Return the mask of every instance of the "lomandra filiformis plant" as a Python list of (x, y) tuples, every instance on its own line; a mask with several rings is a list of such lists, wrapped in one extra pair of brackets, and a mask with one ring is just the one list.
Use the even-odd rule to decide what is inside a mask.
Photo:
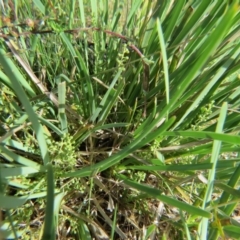
[(240, 51), (239, 32), (239, 1), (180, 0), (176, 1), (123, 1), (92, 0), (88, 1), (35, 1), (27, 3), (22, 1), (6, 1), (0, 5), (2, 13), (0, 31), (0, 157), (0, 181), (1, 235), (5, 239), (63, 239), (67, 238), (86, 239), (239, 239), (238, 205), (239, 193), (237, 189), (239, 182), (239, 133), (239, 55)]

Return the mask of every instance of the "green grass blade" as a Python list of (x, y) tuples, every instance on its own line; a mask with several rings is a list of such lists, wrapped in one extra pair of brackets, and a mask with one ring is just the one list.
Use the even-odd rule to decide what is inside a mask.
[[(228, 186), (232, 187), (236, 187), (237, 183), (238, 184), (240, 176), (240, 165), (238, 165), (234, 172), (229, 180), (228, 185)], [(230, 215), (235, 208), (236, 205), (235, 204), (227, 206), (225, 209), (222, 210), (228, 215)], [(225, 192), (224, 192), (221, 197), (220, 199), (220, 203), (222, 203), (227, 202), (229, 197), (229, 193)], [(235, 199), (237, 198), (232, 198)]]
[(166, 136), (178, 136), (194, 138), (194, 139), (199, 138), (203, 138), (217, 140), (228, 143), (237, 144), (239, 143), (240, 139), (240, 137), (238, 136), (231, 135), (220, 133), (216, 133), (204, 131), (176, 131), (172, 132), (164, 132), (163, 135)]
[(39, 10), (44, 16), (45, 14), (45, 8), (43, 4), (40, 0), (33, 0), (34, 3)]
[(28, 199), (28, 196), (17, 197), (7, 196), (4, 194), (0, 193), (0, 204), (1, 208), (6, 209), (15, 209), (22, 206)]
[(55, 239), (56, 229), (56, 224), (54, 216), (54, 174), (52, 165), (48, 164), (47, 167), (47, 202), (46, 206), (45, 219), (43, 233), (42, 240), (53, 240)]
[(131, 9), (127, 17), (127, 27), (131, 27), (130, 26), (132, 23), (134, 14), (137, 12), (137, 8), (138, 10), (141, 4), (142, 4), (142, 0), (135, 0), (132, 5), (131, 8)]
[(79, 5), (80, 17), (81, 22), (84, 28), (86, 25), (85, 19), (84, 8), (84, 4), (83, 0), (78, 0)]
[[(107, 91), (99, 105), (99, 106), (94, 113), (90, 120), (93, 122), (95, 122), (97, 118), (99, 118), (98, 121), (101, 121), (107, 117), (109, 113), (110, 109), (109, 110), (109, 105), (111, 106), (115, 103), (116, 99), (116, 96), (114, 99), (113, 95), (115, 95), (114, 92), (114, 87), (119, 79), (120, 76), (122, 72), (120, 69), (115, 76)], [(103, 112), (99, 117), (99, 115), (101, 111)]]
[(41, 165), (35, 162), (24, 157), (17, 154), (12, 151), (11, 151), (5, 146), (0, 145), (1, 154), (4, 158), (5, 159), (9, 161), (9, 162), (13, 162), (13, 161), (20, 164), (30, 167), (38, 169)]
[(225, 226), (224, 225), (223, 230), (226, 235), (227, 236), (231, 238), (229, 239), (239, 239), (239, 226), (235, 226), (231, 225), (229, 226)]
[(62, 192), (57, 194), (56, 194), (54, 198), (54, 216), (55, 226), (57, 227), (59, 223), (59, 211), (61, 207), (61, 203), (65, 195), (66, 194)]
[(116, 208), (114, 210), (113, 225), (113, 227), (111, 233), (111, 240), (115, 239), (114, 238), (115, 228), (116, 227), (117, 213), (118, 209), (116, 205)]
[(79, 218), (79, 226), (78, 228), (80, 239), (92, 240), (92, 238), (89, 230), (87, 224), (86, 224), (81, 220)]
[[(21, 79), (21, 84), (29, 95), (31, 97), (35, 97), (36, 95), (36, 94), (29, 84), (28, 83), (25, 78), (21, 77), (20, 75), (18, 76), (22, 78)], [(1, 82), (5, 85), (6, 85), (11, 89), (15, 89), (13, 88), (13, 84), (12, 82), (9, 78), (9, 77), (5, 75), (1, 70), (0, 72), (0, 82)]]
[[(214, 164), (210, 163), (200, 163), (198, 164), (191, 164), (177, 165), (173, 165), (153, 166), (127, 166), (126, 169), (140, 170), (144, 170), (155, 171), (153, 170), (160, 171), (177, 171), (182, 172), (187, 171), (191, 171), (196, 170), (194, 171), (201, 170), (207, 170), (212, 168)], [(218, 164), (217, 168), (226, 168), (226, 165), (224, 164)], [(228, 167), (234, 167), (234, 163), (229, 163)]]
[(42, 117), (38, 116), (39, 121), (43, 124), (48, 127), (55, 133), (59, 136), (62, 136), (64, 133), (57, 127), (49, 121), (46, 119)]
[(178, 0), (180, 1), (175, 1), (171, 11), (167, 18), (164, 20), (163, 24), (164, 36), (165, 42), (168, 42), (169, 38), (171, 35), (173, 31), (177, 24), (177, 22), (179, 19), (181, 11), (182, 10), (185, 3), (185, 0)]
[(216, 183), (215, 181), (215, 185), (221, 189), (229, 195), (235, 196), (234, 197), (235, 199), (239, 199), (240, 197), (240, 191), (233, 188), (228, 185), (217, 181)]
[(211, 213), (205, 210), (197, 208), (191, 205), (179, 201), (175, 199), (164, 195), (157, 189), (144, 185), (134, 182), (129, 180), (124, 177), (119, 176), (120, 179), (124, 180), (124, 183), (138, 190), (142, 193), (148, 194), (150, 196), (164, 202), (165, 203), (178, 208), (183, 211), (185, 211), (191, 214), (196, 214), (199, 216), (201, 216), (207, 218), (211, 218)]
[(94, 0), (91, 0), (91, 4), (92, 18), (93, 22), (96, 23), (98, 22), (98, 1)]
[(211, 3), (211, 2), (207, 0), (202, 0), (204, 1), (201, 1), (199, 6), (196, 9), (193, 15), (192, 16), (182, 29), (180, 33), (174, 40), (172, 43), (172, 45), (178, 45), (180, 41), (182, 41), (187, 35), (190, 30), (192, 31), (195, 28), (196, 24), (200, 18), (205, 12), (208, 8), (208, 4), (209, 6)]
[(0, 174), (2, 178), (12, 177), (16, 176), (15, 177), (22, 175), (27, 175), (36, 173), (40, 172), (40, 166), (37, 170), (37, 168), (27, 167), (10, 167), (12, 168), (6, 167), (1, 167), (1, 164), (0, 167)]
[[(212, 168), (209, 172), (208, 181), (208, 183), (205, 195), (202, 206), (203, 209), (206, 209), (211, 201), (215, 178), (217, 161), (218, 159), (221, 146), (221, 141), (215, 140), (214, 139), (213, 146), (213, 147), (211, 159), (211, 163), (213, 164)], [(221, 109), (221, 110), (216, 130), (217, 133), (221, 133), (223, 130), (224, 125), (227, 114), (227, 103), (224, 103)], [(206, 239), (207, 237), (209, 227), (209, 223), (208, 219), (204, 218), (203, 218), (198, 229), (199, 233), (201, 239)]]
[[(163, 62), (163, 67), (164, 75), (165, 85), (166, 97), (166, 101), (167, 105), (169, 104), (170, 96), (169, 78), (168, 67), (168, 60), (166, 51), (166, 47), (164, 39), (164, 37), (161, 24), (159, 19), (158, 17), (157, 22), (158, 35), (160, 46)], [(166, 117), (168, 120), (168, 114), (167, 112), (167, 117)]]
[(72, 29), (73, 28), (74, 18), (74, 12), (76, 8), (76, 0), (73, 0), (69, 3), (71, 3), (70, 7), (69, 18), (69, 24), (68, 25), (69, 29)]
[(8, 74), (8, 75), (11, 79), (14, 89), (15, 93), (18, 97), (25, 109), (28, 115), (31, 122), (39, 143), (39, 147), (41, 151), (41, 154), (44, 164), (47, 164), (49, 161), (49, 157), (46, 143), (45, 138), (42, 127), (38, 120), (37, 116), (32, 107), (20, 83), (19, 82), (21, 78), (23, 78), (21, 74), (10, 59), (5, 57), (5, 53), (1, 48), (0, 51), (0, 61), (3, 67)]

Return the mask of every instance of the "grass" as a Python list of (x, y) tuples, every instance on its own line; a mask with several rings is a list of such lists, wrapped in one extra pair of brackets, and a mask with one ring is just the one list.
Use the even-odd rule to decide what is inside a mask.
[(1, 239), (202, 239), (239, 239), (239, 121), (239, 50), (239, 5), (237, 1), (158, 1), (109, 1), (105, 0), (77, 1), (35, 1), (31, 4), (21, 1), (0, 1), (3, 15), (1, 20), (0, 37), (0, 109), (0, 181)]

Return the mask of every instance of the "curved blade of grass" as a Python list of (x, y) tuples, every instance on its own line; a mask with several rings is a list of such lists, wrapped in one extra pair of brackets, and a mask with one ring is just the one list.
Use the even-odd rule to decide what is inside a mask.
[(117, 101), (119, 96), (122, 91), (123, 87), (124, 89), (124, 84), (118, 84), (118, 86), (116, 90), (113, 89), (111, 90), (107, 100), (104, 107), (103, 106), (103, 110), (100, 117), (99, 116), (99, 121), (105, 122), (110, 113), (110, 112), (114, 105)]
[(80, 239), (92, 240), (92, 238), (89, 230), (87, 224), (84, 223), (84, 220), (83, 222), (80, 218), (78, 221), (78, 224), (79, 222), (78, 229), (80, 237)]
[(153, 239), (155, 239), (151, 236), (155, 236), (155, 235), (157, 228), (158, 227), (154, 224), (151, 224), (153, 225), (148, 226), (146, 233), (144, 237), (144, 240)]
[(114, 210), (113, 222), (113, 226), (111, 232), (111, 240), (115, 239), (114, 238), (114, 234), (116, 230), (115, 231), (117, 221), (117, 217), (118, 207), (117, 205)]
[[(216, 168), (223, 168), (228, 169), (226, 168), (231, 169), (229, 168), (235, 169), (236, 167), (239, 163), (240, 159), (228, 159), (227, 161), (225, 160), (218, 160)], [(210, 159), (206, 161), (206, 162), (210, 162)]]
[(233, 196), (237, 199), (240, 199), (240, 191), (233, 188), (226, 184), (219, 182), (220, 181), (215, 181), (215, 186), (223, 190), (228, 194)]
[(20, 142), (16, 141), (12, 139), (7, 139), (9, 140), (5, 141), (3, 145), (5, 144), (6, 145), (10, 147), (12, 147), (18, 149), (22, 151), (28, 152), (28, 148), (26, 146), (22, 146), (24, 145)]
[(11, 151), (4, 146), (2, 145), (0, 145), (1, 155), (4, 159), (9, 161), (10, 162), (15, 162), (24, 165), (28, 167), (30, 167), (34, 168), (39, 169), (40, 166), (41, 168), (41, 165), (37, 163), (22, 156), (18, 155), (12, 151)]
[[(31, 97), (35, 97), (36, 95), (36, 94), (32, 88), (31, 87), (26, 80), (26, 79), (21, 76), (18, 77), (21, 77), (21, 84), (26, 91), (29, 95)], [(5, 75), (1, 70), (0, 72), (0, 80), (3, 84), (8, 86), (10, 89), (14, 89), (13, 86), (12, 82), (9, 78), (9, 77)]]
[(45, 14), (45, 8), (41, 1), (39, 0), (33, 0), (34, 3), (39, 10), (44, 16)]
[(96, 22), (97, 24), (98, 20), (98, 1), (94, 0), (90, 0), (91, 4), (91, 8), (92, 14), (93, 22)]
[(179, 19), (179, 17), (185, 3), (185, 0), (177, 0), (179, 1), (174, 1), (174, 4), (170, 13), (167, 18), (166, 17), (163, 23), (163, 27), (164, 35), (165, 42), (168, 42), (169, 38), (171, 35), (173, 31), (176, 26)]
[[(166, 47), (164, 39), (164, 37), (161, 25), (159, 18), (157, 18), (157, 24), (158, 36), (160, 45), (161, 55), (162, 53), (163, 65), (164, 77), (165, 83), (166, 101), (167, 105), (169, 104), (170, 96), (169, 78), (168, 67), (168, 60), (166, 51)], [(166, 117), (168, 120), (168, 113), (166, 113)]]
[(240, 140), (240, 136), (236, 136), (227, 134), (218, 133), (203, 131), (176, 131), (172, 132), (167, 132), (161, 133), (165, 136), (178, 136), (195, 138), (205, 138), (209, 139), (218, 140), (223, 142), (235, 144), (239, 144)]
[[(151, 113), (145, 121), (135, 130), (133, 135), (134, 135), (135, 138), (139, 137), (147, 126), (148, 127), (150, 125), (154, 116), (153, 117), (153, 113)], [(165, 118), (161, 119), (158, 121), (163, 121), (164, 123), (165, 119)]]
[(45, 219), (43, 233), (42, 240), (53, 240), (55, 239), (56, 231), (56, 223), (54, 217), (54, 175), (53, 168), (51, 164), (48, 164), (47, 167), (47, 202), (46, 206)]
[(173, 2), (174, 1), (164, 1), (166, 2), (162, 2), (162, 4), (160, 6), (161, 10), (160, 19), (161, 22), (165, 20), (166, 18), (167, 16), (168, 18), (168, 14), (172, 6)]
[[(240, 173), (240, 165), (238, 165), (234, 172), (230, 175), (228, 179), (229, 179), (228, 184), (226, 187), (234, 190), (235, 191), (239, 192), (238, 190), (232, 189), (239, 183)], [(238, 204), (239, 197), (238, 195), (236, 196), (232, 196), (234, 197), (230, 199), (233, 201), (236, 200), (236, 203), (229, 204), (226, 206), (220, 208), (226, 215), (230, 216), (235, 209)], [(219, 204), (224, 204), (228, 202), (231, 195), (231, 191), (224, 191), (219, 201)], [(211, 229), (209, 235), (212, 239), (216, 239), (218, 235), (218, 233), (216, 229)]]
[(64, 133), (57, 127), (49, 121), (47, 119), (43, 118), (40, 116), (38, 116), (39, 121), (43, 123), (44, 125), (48, 127), (55, 133), (59, 136), (63, 136)]
[(56, 194), (54, 198), (54, 216), (55, 226), (60, 226), (58, 225), (59, 221), (58, 221), (59, 219), (59, 212), (61, 205), (61, 203), (65, 195), (65, 193), (61, 192), (57, 194)]
[[(239, 183), (240, 175), (240, 165), (238, 165), (238, 166), (235, 170), (233, 174), (232, 173), (230, 180), (229, 178), (228, 186), (233, 187), (237, 187), (235, 186)], [(230, 205), (226, 207), (222, 210), (228, 215), (230, 215), (235, 208), (235, 203), (234, 205)], [(229, 197), (229, 193), (225, 192), (224, 192), (221, 197), (220, 199), (220, 203), (223, 203), (228, 201)]]
[[(0, 143), (9, 143), (10, 140), (11, 142), (11, 137), (19, 131), (26, 127), (27, 125), (28, 127), (28, 124), (24, 124), (22, 125), (21, 125), (17, 127), (13, 128), (0, 137)], [(17, 122), (16, 125), (18, 125)], [(15, 142), (16, 144), (16, 141)]]
[(83, 27), (85, 28), (86, 25), (85, 20), (84, 9), (84, 5), (83, 0), (78, 0), (79, 6), (79, 13), (81, 14), (79, 14), (81, 22)]
[(76, 0), (72, 0), (71, 2), (70, 0), (70, 6), (69, 17), (69, 21), (68, 28), (71, 29), (73, 28), (74, 16), (74, 11), (76, 8)]
[(236, 226), (230, 225), (228, 226), (223, 226), (223, 230), (226, 235), (227, 236), (231, 239), (239, 239), (239, 226)]
[[(211, 160), (212, 165), (213, 164), (212, 168), (209, 172), (207, 189), (203, 200), (202, 209), (206, 209), (211, 200), (212, 196), (216, 171), (216, 167), (218, 158), (219, 156), (221, 145), (221, 141), (217, 140), (214, 140), (213, 145)], [(222, 107), (221, 110), (216, 130), (217, 133), (221, 133), (223, 130), (224, 124), (227, 114), (227, 103), (225, 102)], [(207, 237), (209, 226), (209, 222), (207, 218), (203, 218), (199, 225), (198, 230), (200, 238), (201, 239), (207, 239)]]
[(40, 172), (41, 168), (39, 166), (39, 169), (34, 168), (30, 167), (1, 167), (1, 164), (0, 166), (0, 173), (1, 177), (5, 178), (8, 177), (18, 176), (23, 175), (27, 175)]
[[(30, 200), (30, 199), (45, 198), (47, 195), (47, 191), (43, 191), (43, 192), (36, 193), (29, 195), (28, 199)], [(55, 194), (59, 194), (59, 191), (57, 190), (53, 193)]]
[[(158, 171), (178, 171), (180, 172), (198, 170), (207, 170), (212, 168), (213, 167), (213, 163), (200, 163), (198, 164), (191, 164), (177, 165), (173, 165), (153, 166), (124, 166), (124, 169), (143, 170)], [(215, 168), (223, 168), (225, 169), (227, 167), (234, 167), (234, 162), (227, 164), (217, 164), (219, 165)]]
[(205, 210), (201, 209), (198, 208), (183, 202), (181, 202), (173, 198), (163, 195), (161, 191), (157, 189), (128, 180), (125, 176), (119, 176), (119, 178), (123, 180), (125, 184), (136, 189), (142, 193), (148, 194), (148, 195), (165, 203), (172, 206), (179, 208), (180, 210), (185, 211), (189, 213), (195, 215), (193, 214), (207, 218), (211, 218), (212, 216), (213, 215), (209, 212)]
[(187, 223), (184, 215), (182, 211), (183, 210), (180, 210), (180, 214), (183, 226), (185, 231), (184, 234), (185, 235), (187, 240), (192, 240), (189, 227)]
[(25, 190), (29, 189), (29, 187), (20, 183), (19, 183), (15, 181), (11, 181), (7, 180), (8, 181), (3, 181), (4, 183), (7, 182), (6, 183), (9, 187), (13, 186), (12, 187), (20, 189)]
[[(118, 10), (112, 10), (114, 11), (113, 18), (111, 22), (111, 31), (114, 31), (112, 32), (116, 31), (116, 30), (118, 26), (119, 20), (121, 16), (121, 10), (123, 9), (116, 9)], [(117, 1), (114, 2), (117, 3)], [(115, 7), (113, 8), (115, 9)]]
[(0, 194), (0, 204), (1, 208), (6, 209), (15, 209), (20, 207), (28, 200), (28, 196), (19, 197), (7, 196), (1, 193)]
[(5, 57), (4, 53), (5, 53), (1, 48), (0, 50), (0, 61), (3, 67), (10, 78), (12, 82), (15, 93), (21, 102), (25, 109), (28, 115), (31, 122), (36, 135), (44, 164), (46, 164), (49, 162), (49, 158), (47, 146), (44, 135), (42, 126), (41, 125), (38, 120), (38, 118), (31, 105), (20, 83), (19, 82), (23, 77), (10, 59)]
[[(15, 239), (13, 240), (21, 238), (23, 235), (24, 231), (18, 231), (20, 230), (16, 231), (17, 227), (18, 229), (17, 222), (13, 222), (11, 223), (4, 221), (2, 223), (1, 221), (0, 230), (0, 235), (2, 239)], [(12, 229), (12, 230), (9, 229), (13, 228)], [(6, 215), (8, 215), (7, 213)]]

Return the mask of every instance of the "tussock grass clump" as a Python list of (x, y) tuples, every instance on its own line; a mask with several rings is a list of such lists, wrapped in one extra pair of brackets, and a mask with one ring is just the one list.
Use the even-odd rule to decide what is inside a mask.
[(237, 189), (239, 182), (239, 93), (239, 5), (237, 1), (140, 1), (80, 1), (34, 1), (30, 4), (23, 1), (6, 1), (0, 5), (2, 12), (0, 31), (0, 157), (0, 181), (1, 235), (5, 239), (220, 239), (238, 239), (239, 225), (239, 193)]

